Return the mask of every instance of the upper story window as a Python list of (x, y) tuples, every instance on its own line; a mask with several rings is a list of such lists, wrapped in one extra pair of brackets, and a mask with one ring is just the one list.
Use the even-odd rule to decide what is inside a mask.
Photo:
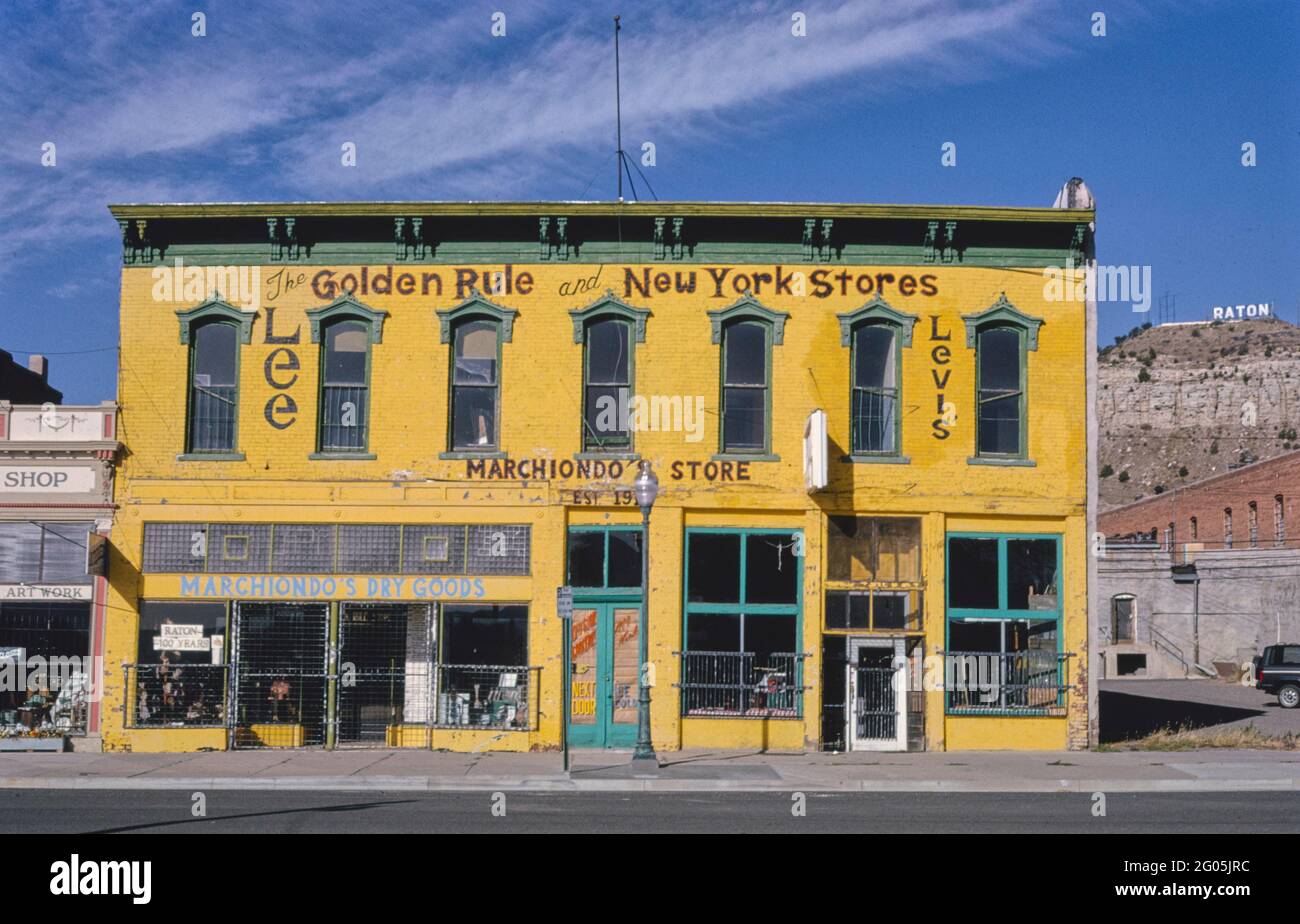
[(350, 292), (346, 292), (331, 305), (308, 310), (313, 342), (321, 343), (318, 427), (318, 449), (321, 454), (365, 455), (368, 448), (370, 413), (371, 346), (382, 341), (382, 325), (387, 313), (373, 310), (354, 299)]
[(854, 312), (838, 315), (841, 328), (841, 345), (851, 347), (850, 380), (850, 438), (852, 455), (895, 457), (901, 454), (901, 349), (910, 346), (915, 317), (895, 310), (882, 299), (877, 297)]
[(189, 346), (187, 392), (187, 414), (184, 452), (198, 456), (220, 456), (236, 454), (239, 395), (238, 390), (240, 346), (250, 342), (254, 312), (244, 312), (215, 296), (209, 300), (189, 309), (178, 311), (181, 343)]
[(1004, 294), (993, 306), (977, 314), (964, 316), (967, 329), (967, 345), (976, 349), (976, 457), (971, 461), (1028, 461), (1027, 353), (1037, 349), (1038, 330), (1043, 321), (1025, 315), (1008, 302)]
[(211, 321), (195, 327), (191, 339), (187, 453), (230, 452), (235, 451), (238, 413), (238, 379), (239, 357), (238, 326), (228, 321)]
[(631, 306), (608, 292), (583, 308), (570, 311), (574, 326), (574, 342), (583, 344), (582, 449), (588, 452), (628, 452), (632, 450), (635, 424), (630, 410), (633, 405), (635, 344), (644, 342), (646, 320), (651, 312)]
[(1258, 507), (1255, 501), (1248, 502), (1248, 518), (1249, 544), (1252, 549), (1258, 547)]
[(1274, 497), (1274, 522), (1275, 544), (1279, 546), (1284, 545), (1286, 536), (1285, 521), (1285, 511), (1283, 495), (1279, 494)]
[(1191, 539), (1195, 541), (1198, 537), (1198, 521), (1197, 517), (1193, 516), (1190, 519), (1190, 525)]
[(1231, 507), (1224, 508), (1224, 546), (1229, 549), (1233, 547), (1233, 516)]
[(713, 328), (713, 342), (721, 345), (721, 417), (720, 450), (726, 454), (765, 454), (770, 452), (772, 359), (772, 347), (783, 342), (784, 324), (789, 315), (766, 308), (747, 294), (727, 308), (709, 313)]
[(511, 340), (515, 311), (495, 304), (473, 290), (471, 296), (453, 309), (438, 312), (442, 332), (441, 339), (451, 347), (448, 442), (451, 453), (497, 453), (500, 448), (501, 345)]

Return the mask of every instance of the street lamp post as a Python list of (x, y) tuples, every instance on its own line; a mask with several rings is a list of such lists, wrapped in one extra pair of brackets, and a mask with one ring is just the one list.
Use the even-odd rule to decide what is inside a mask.
[(648, 552), (650, 515), (659, 490), (659, 481), (653, 470), (650, 460), (644, 459), (639, 462), (637, 475), (633, 483), (633, 491), (642, 515), (642, 534), (641, 605), (639, 632), (639, 661), (638, 734), (632, 761), (653, 761), (657, 767), (658, 763), (651, 739), (650, 720), (650, 695), (648, 682), (648, 648), (649, 556)]

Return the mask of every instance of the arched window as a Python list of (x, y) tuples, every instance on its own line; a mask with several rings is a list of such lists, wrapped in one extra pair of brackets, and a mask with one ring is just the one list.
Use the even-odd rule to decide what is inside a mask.
[(221, 320), (216, 320), (196, 325), (191, 332), (187, 453), (219, 453), (235, 451), (238, 411), (239, 330), (237, 323)]
[(709, 312), (713, 330), (713, 342), (721, 346), (721, 409), (720, 450), (723, 454), (764, 455), (770, 451), (770, 426), (772, 367), (772, 347), (783, 342), (784, 326), (789, 314), (768, 309), (748, 294), (726, 308)]
[(356, 300), (349, 291), (332, 303), (306, 312), (311, 324), (312, 340), (321, 344), (320, 359), (318, 430), (318, 452), (327, 457), (375, 458), (368, 452), (371, 390), (371, 346), (381, 342), (385, 312), (374, 310)]
[(215, 294), (211, 299), (190, 308), (177, 311), (181, 344), (188, 346), (188, 375), (185, 392), (186, 418), (182, 458), (228, 460), (244, 458), (237, 450), (237, 435), (239, 391), (240, 346), (251, 342), (251, 327), (257, 312), (239, 310)]
[(898, 453), (900, 375), (898, 358), (899, 352), (895, 327), (882, 323), (863, 323), (853, 331), (852, 364), (852, 453), (894, 455)]
[(583, 345), (583, 373), (581, 402), (582, 450), (589, 453), (631, 453), (634, 443), (634, 427), (638, 422), (633, 416), (636, 344), (644, 342), (649, 310), (631, 306), (608, 290), (588, 305), (569, 312), (573, 325), (574, 342)]
[(1027, 354), (1037, 349), (1038, 334), (1042, 321), (1024, 314), (1014, 307), (1003, 294), (993, 306), (976, 314), (963, 316), (967, 331), (967, 346), (976, 350), (976, 456), (970, 461), (1012, 464), (1032, 464), (1028, 458), (1027, 385), (1028, 379)]
[(499, 401), (499, 323), (493, 319), (469, 317), (454, 325), (451, 392), (451, 450), (456, 451), (494, 451), (499, 445), (498, 419)]
[(1130, 642), (1135, 640), (1136, 609), (1134, 596), (1130, 594), (1120, 594), (1112, 597), (1111, 606), (1111, 618), (1112, 640), (1116, 642)]

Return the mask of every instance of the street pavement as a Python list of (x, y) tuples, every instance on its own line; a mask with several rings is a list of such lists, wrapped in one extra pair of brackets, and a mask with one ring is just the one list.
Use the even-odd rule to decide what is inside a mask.
[(1106, 795), (1104, 816), (1095, 813), (1096, 798), (1086, 794), (934, 793), (707, 793), (415, 792), (383, 791), (368, 793), (239, 791), (206, 792), (201, 817), (195, 817), (193, 792), (86, 790), (82, 791), (11, 790), (0, 792), (0, 832), (7, 834), (178, 833), (316, 834), (323, 833), (921, 833), (1263, 834), (1300, 832), (1300, 793), (1117, 793)]
[(649, 770), (631, 765), (629, 752), (574, 751), (571, 772), (563, 773), (559, 753), (456, 753), (419, 750), (262, 750), (178, 754), (118, 753), (0, 753), (0, 790), (166, 790), (397, 791), (434, 792), (500, 790), (571, 793), (700, 792), (958, 792), (1023, 793), (1300, 791), (1300, 751), (1261, 750), (1030, 752), (986, 751), (899, 753), (761, 753), (749, 751), (692, 751), (660, 753), (660, 765)]

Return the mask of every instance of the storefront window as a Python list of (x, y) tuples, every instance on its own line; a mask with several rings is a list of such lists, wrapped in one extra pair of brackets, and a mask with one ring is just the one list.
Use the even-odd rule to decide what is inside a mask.
[(527, 665), (528, 606), (524, 605), (458, 604), (443, 606), (441, 657), (438, 667), (438, 704), (436, 724), (447, 726), (472, 726), (520, 729), (530, 727), (530, 696), (533, 673)]
[(1063, 706), (1066, 658), (1060, 653), (1060, 538), (1055, 536), (948, 536), (948, 590), (945, 688), (949, 713), (973, 714), (1037, 712), (1042, 715)]
[(642, 532), (640, 528), (601, 528), (571, 528), (568, 539), (568, 582), (570, 586), (582, 588), (617, 588), (640, 589), (642, 562)]
[(136, 664), (128, 667), (128, 724), (135, 727), (170, 726), (220, 726), (225, 720), (227, 607), (224, 603), (145, 601), (140, 604), (139, 639)]
[(922, 600), (920, 520), (916, 518), (833, 516), (828, 520), (828, 569), (825, 628), (834, 631), (920, 631), (922, 627)]
[(797, 553), (803, 538), (798, 531), (763, 530), (724, 532), (687, 530), (688, 599), (686, 608), (685, 649), (682, 654), (682, 715), (793, 717), (801, 714), (800, 604), (802, 563)]

